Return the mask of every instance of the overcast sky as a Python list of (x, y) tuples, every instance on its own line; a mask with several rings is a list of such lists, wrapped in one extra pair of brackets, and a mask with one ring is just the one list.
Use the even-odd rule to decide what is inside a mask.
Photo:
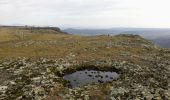
[(0, 24), (3, 25), (15, 25), (19, 24), (24, 25), (53, 26), (57, 26), (65, 28), (71, 27), (94, 28), (100, 28), (123, 27), (135, 27), (158, 28), (170, 28), (170, 0), (0, 0)]

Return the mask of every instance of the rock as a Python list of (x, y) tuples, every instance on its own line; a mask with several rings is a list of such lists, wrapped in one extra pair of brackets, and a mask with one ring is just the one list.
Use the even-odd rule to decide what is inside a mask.
[(0, 86), (0, 92), (5, 93), (8, 87), (9, 86)]

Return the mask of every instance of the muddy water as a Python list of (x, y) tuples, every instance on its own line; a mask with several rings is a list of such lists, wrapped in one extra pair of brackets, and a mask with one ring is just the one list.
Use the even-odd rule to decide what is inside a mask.
[(65, 75), (64, 78), (65, 79), (69, 81), (70, 82), (69, 86), (73, 88), (76, 87), (83, 86), (89, 84), (96, 84), (110, 82), (118, 78), (119, 76), (120, 75), (115, 72), (100, 71), (90, 70), (84, 70), (82, 71), (78, 71), (71, 74)]

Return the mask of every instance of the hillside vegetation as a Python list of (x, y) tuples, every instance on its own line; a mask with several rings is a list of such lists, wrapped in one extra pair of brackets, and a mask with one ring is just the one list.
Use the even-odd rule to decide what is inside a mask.
[(64, 58), (69, 55), (72, 54), (79, 59), (86, 59), (92, 58), (92, 59), (104, 57), (109, 57), (117, 59), (116, 57), (121, 57), (118, 55), (125, 54), (134, 54), (139, 55), (148, 54), (151, 52), (159, 52), (155, 50), (154, 46), (150, 47), (150, 45), (154, 45), (153, 44), (146, 40), (138, 36), (133, 37), (129, 36), (117, 35), (119, 36), (109, 36), (105, 35), (97, 36), (83, 36), (73, 35), (63, 34), (62, 32), (49, 29), (33, 29), (27, 28), (29, 29), (19, 28), (0, 28), (0, 57), (3, 58), (8, 58), (15, 57), (13, 58), (21, 57), (25, 57), (38, 58), (45, 57), (49, 58), (53, 57), (58, 58)]
[[(149, 41), (137, 35), (121, 35), (111, 36), (107, 35), (93, 36), (86, 36), (70, 35), (62, 32), (58, 29), (50, 28), (41, 28), (19, 27), (1, 27), (0, 30), (0, 99), (5, 100), (75, 100), (128, 100), (168, 100), (170, 97), (170, 50), (158, 47)], [(119, 72), (121, 77), (109, 83), (88, 85), (81, 87), (71, 88), (67, 87), (67, 81), (63, 79), (63, 75), (72, 72), (88, 68), (103, 70), (109, 70), (113, 69)]]

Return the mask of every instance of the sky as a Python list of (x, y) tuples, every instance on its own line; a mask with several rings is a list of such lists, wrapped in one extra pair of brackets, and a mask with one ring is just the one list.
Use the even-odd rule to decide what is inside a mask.
[(105, 28), (122, 27), (126, 27), (149, 28), (170, 28), (170, 12), (169, 14), (170, 6), (170, 0), (0, 0), (0, 25), (24, 25), (47, 26), (56, 26), (64, 28), (71, 28), (75, 27), (84, 28)]

